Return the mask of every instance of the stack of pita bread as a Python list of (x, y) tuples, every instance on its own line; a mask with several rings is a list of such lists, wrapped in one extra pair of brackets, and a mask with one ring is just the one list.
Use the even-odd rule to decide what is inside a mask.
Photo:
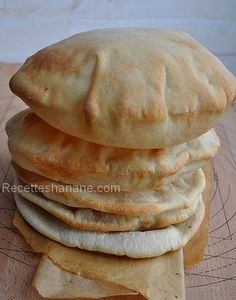
[[(202, 193), (205, 187), (205, 177), (201, 168), (217, 153), (220, 143), (213, 126), (236, 96), (236, 84), (234, 76), (207, 50), (185, 33), (160, 29), (106, 29), (81, 33), (42, 50), (30, 57), (10, 81), (10, 89), (31, 108), (17, 114), (8, 121), (6, 128), (17, 184), (23, 188), (15, 196), (17, 207), (23, 218), (36, 230), (48, 238), (70, 247), (135, 258), (155, 257), (184, 247), (198, 230), (204, 216), (204, 204), (202, 200)], [(24, 188), (33, 185), (37, 187), (36, 191)], [(81, 185), (92, 188), (81, 190)]]

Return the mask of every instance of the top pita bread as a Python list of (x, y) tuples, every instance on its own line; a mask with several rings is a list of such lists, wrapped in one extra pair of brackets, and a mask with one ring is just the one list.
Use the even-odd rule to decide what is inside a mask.
[(144, 149), (163, 148), (186, 142), (200, 135), (210, 129), (236, 95), (236, 81), (233, 75), (223, 66), (221, 62), (187, 34), (180, 32), (153, 28), (145, 29), (105, 29), (81, 33), (51, 46), (40, 51), (28, 59), (21, 69), (13, 76), (10, 82), (10, 87), (13, 92), (20, 97), (32, 108), (34, 112), (51, 125), (67, 133), (95, 143), (111, 146), (138, 149)]

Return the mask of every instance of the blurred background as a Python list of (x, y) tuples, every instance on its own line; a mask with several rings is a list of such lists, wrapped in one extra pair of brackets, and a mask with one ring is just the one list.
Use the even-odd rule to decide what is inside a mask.
[(40, 49), (59, 40), (79, 32), (97, 28), (116, 27), (162, 27), (179, 29), (188, 32), (201, 43), (218, 56), (223, 63), (236, 75), (236, 0), (166, 0), (162, 1), (156, 0), (53, 0), (0, 0), (0, 61), (7, 62), (22, 63), (30, 55)]

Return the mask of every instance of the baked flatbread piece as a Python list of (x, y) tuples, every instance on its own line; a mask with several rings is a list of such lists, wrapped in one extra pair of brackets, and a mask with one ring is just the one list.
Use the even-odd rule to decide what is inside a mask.
[(130, 232), (117, 232), (103, 233), (82, 231), (66, 224), (44, 210), (38, 206), (23, 198), (18, 193), (14, 194), (17, 207), (24, 219), (35, 229), (43, 235), (51, 239), (69, 247), (77, 247), (84, 250), (94, 251), (121, 256), (126, 256), (136, 258), (142, 258), (159, 256), (165, 253), (177, 250), (184, 247), (197, 231), (201, 224), (204, 217), (205, 208), (203, 202), (201, 200), (195, 213), (188, 219), (184, 222), (176, 225), (169, 226), (163, 229), (140, 232), (136, 231)]
[(21, 68), (12, 78), (10, 82), (10, 87), (13, 92), (25, 101), (37, 115), (53, 126), (67, 133), (92, 142), (109, 146), (137, 149), (148, 149), (163, 148), (187, 142), (197, 137), (210, 129), (219, 118), (236, 95), (236, 82), (235, 78), (214, 55), (187, 34), (179, 31), (150, 28), (122, 28), (117, 29), (104, 29), (81, 33), (43, 49), (29, 58)]
[(146, 150), (135, 150), (102, 146), (73, 137), (58, 130), (49, 125), (29, 110), (24, 110), (16, 115), (7, 122), (6, 129), (9, 139), (8, 143), (11, 154), (14, 161), (23, 168), (40, 175), (45, 176), (53, 180), (69, 184), (80, 184), (91, 185), (94, 187), (117, 185), (121, 191), (132, 191), (153, 190), (173, 180), (181, 175), (195, 170), (201, 167), (218, 152), (220, 143), (216, 134), (213, 129), (199, 137), (187, 143), (164, 149)]
[(181, 176), (167, 185), (163, 185), (159, 189), (140, 192), (124, 192), (120, 191), (108, 192), (100, 192), (95, 190), (89, 191), (84, 186), (70, 185), (48, 179), (48, 178), (31, 172), (22, 168), (13, 162), (14, 169), (17, 175), (21, 180), (21, 185), (26, 186), (32, 190), (36, 190), (43, 194), (45, 197), (68, 207), (77, 208), (89, 208), (100, 211), (118, 214), (126, 216), (144, 216), (162, 213), (171, 210), (190, 208), (195, 199), (205, 189), (205, 177), (203, 171), (199, 169), (195, 171)]

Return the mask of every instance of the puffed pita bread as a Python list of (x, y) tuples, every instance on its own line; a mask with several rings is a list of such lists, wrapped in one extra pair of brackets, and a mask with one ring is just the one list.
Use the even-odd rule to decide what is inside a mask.
[(84, 250), (94, 251), (121, 256), (126, 256), (136, 258), (143, 258), (159, 256), (171, 251), (174, 251), (184, 247), (197, 231), (204, 217), (204, 205), (201, 199), (195, 213), (188, 219), (184, 222), (176, 225), (169, 226), (163, 229), (140, 232), (130, 232), (103, 233), (82, 231), (67, 225), (44, 210), (23, 198), (18, 193), (14, 194), (17, 207), (24, 219), (34, 228), (39, 232), (49, 238), (70, 247), (77, 247)]
[(201, 169), (195, 171), (181, 176), (170, 184), (162, 186), (157, 190), (141, 192), (113, 192), (108, 193), (102, 192), (89, 192), (85, 190), (80, 190), (75, 186), (66, 185), (60, 182), (57, 182), (26, 170), (22, 168), (17, 164), (13, 163), (14, 170), (22, 181), (23, 186), (30, 186), (31, 188), (40, 192), (47, 198), (67, 206), (83, 208), (90, 208), (95, 210), (119, 214), (129, 216), (140, 216), (157, 214), (174, 209), (185, 209), (191, 207), (192, 203), (195, 199), (205, 188), (205, 176)]
[(57, 181), (69, 184), (80, 184), (91, 185), (95, 187), (108, 186), (117, 186), (122, 191), (135, 191), (155, 189), (162, 185), (167, 183), (185, 173), (190, 172), (199, 168), (208, 160), (216, 154), (219, 148), (220, 143), (216, 134), (213, 129), (198, 138), (187, 143), (164, 149), (146, 150), (134, 150), (106, 147), (75, 138), (55, 129), (46, 123), (29, 110), (25, 110), (17, 114), (7, 122), (6, 130), (9, 137), (8, 145), (14, 161), (22, 167), (30, 171)]
[(118, 285), (101, 280), (98, 280), (86, 278), (78, 274), (74, 274), (70, 272), (64, 270), (55, 264), (54, 264), (52, 260), (45, 255), (41, 259), (38, 267), (32, 284), (37, 290), (40, 295), (47, 298), (58, 298), (62, 299), (67, 298), (90, 298), (95, 299), (112, 296), (119, 295), (137, 295), (138, 293), (120, 285)]
[(133, 217), (101, 212), (86, 208), (71, 208), (48, 199), (40, 193), (31, 192), (22, 190), (18, 192), (23, 198), (28, 200), (67, 224), (79, 229), (84, 230), (100, 232), (109, 232), (138, 231), (143, 230), (158, 229), (183, 222), (195, 213), (201, 198), (201, 194), (197, 196), (188, 208), (184, 209), (177, 209), (171, 210), (155, 215)]
[(214, 123), (223, 113), (236, 94), (236, 79), (223, 65), (218, 59), (187, 34), (179, 31), (149, 28), (120, 28), (118, 29), (104, 29), (81, 33), (44, 49), (29, 58), (19, 71), (13, 76), (10, 82), (10, 87), (13, 92), (24, 100), (40, 117), (53, 126), (67, 133), (92, 142), (109, 146), (139, 149), (147, 149), (164, 148), (185, 142), (197, 137), (213, 127)]

